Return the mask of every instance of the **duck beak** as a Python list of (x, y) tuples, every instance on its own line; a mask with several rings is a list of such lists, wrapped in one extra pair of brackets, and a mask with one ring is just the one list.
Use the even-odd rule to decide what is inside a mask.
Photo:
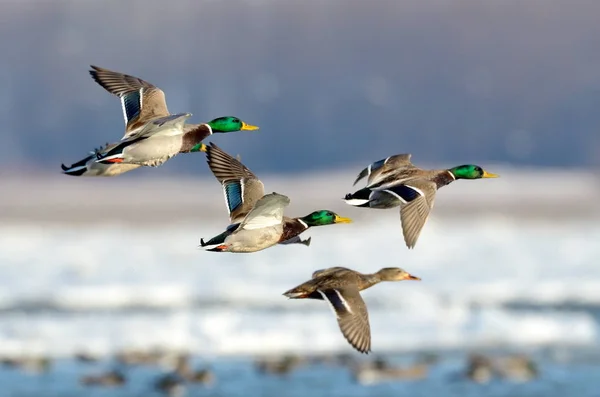
[(500, 176), (496, 174), (490, 173), (484, 170), (483, 173), (482, 178), (499, 178)]
[(281, 294), (284, 296), (285, 296), (290, 299), (300, 299), (305, 297), (306, 295), (306, 293), (302, 292), (298, 292), (293, 289)]
[(199, 151), (203, 152), (207, 152), (207, 147), (206, 145), (202, 143), (200, 147)]
[(353, 222), (352, 219), (339, 216), (340, 215), (336, 215), (334, 219), (334, 222), (337, 223), (351, 223)]
[(259, 127), (257, 126), (251, 125), (246, 123), (242, 121), (242, 125), (241, 130), (248, 131), (255, 130), (259, 130)]
[(420, 278), (412, 275), (408, 273), (407, 272), (403, 279), (404, 280), (412, 280), (419, 281), (422, 279)]

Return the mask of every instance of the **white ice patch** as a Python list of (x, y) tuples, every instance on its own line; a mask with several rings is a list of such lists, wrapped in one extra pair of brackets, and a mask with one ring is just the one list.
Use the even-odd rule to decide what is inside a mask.
[[(447, 348), (475, 348), (479, 346), (597, 345), (600, 326), (587, 306), (600, 307), (600, 243), (600, 225), (596, 222), (542, 222), (473, 215), (458, 222), (442, 217), (423, 231), (430, 243), (428, 249), (417, 252), (396, 249), (392, 260), (388, 251), (368, 248), (381, 245), (381, 237), (401, 239), (397, 216), (382, 216), (363, 223), (360, 228), (342, 228), (336, 233), (315, 229), (315, 234), (323, 234), (327, 244), (315, 244), (298, 256), (293, 246), (278, 246), (252, 255), (215, 255), (197, 249), (197, 238), (222, 227), (221, 222), (181, 223), (170, 225), (129, 227), (122, 224), (75, 224), (3, 223), (0, 227), (0, 310), (0, 354), (42, 352), (56, 357), (88, 349), (107, 354), (126, 347), (152, 348), (158, 346), (189, 349), (202, 354), (241, 354), (295, 352), (341, 352), (349, 349), (330, 313), (314, 300), (290, 301), (281, 294), (317, 270), (342, 265), (361, 272), (374, 272), (372, 264), (392, 261), (423, 278), (423, 283), (382, 283), (362, 295), (368, 307), (373, 339), (378, 351)], [(508, 303), (529, 304), (514, 311)], [(571, 310), (564, 303), (581, 305)]]

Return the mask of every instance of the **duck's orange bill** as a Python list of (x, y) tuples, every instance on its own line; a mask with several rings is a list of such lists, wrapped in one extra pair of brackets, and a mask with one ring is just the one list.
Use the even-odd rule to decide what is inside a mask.
[(415, 280), (419, 281), (422, 279), (416, 276), (414, 276), (410, 274), (409, 273), (406, 277), (407, 280)]

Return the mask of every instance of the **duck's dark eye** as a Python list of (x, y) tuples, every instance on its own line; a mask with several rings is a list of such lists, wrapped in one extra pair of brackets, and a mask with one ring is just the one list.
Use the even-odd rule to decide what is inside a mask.
[(484, 170), (480, 167), (478, 166), (474, 169), (478, 172), (482, 172)]
[(235, 123), (239, 123), (240, 121), (240, 120), (236, 118), (232, 121)]

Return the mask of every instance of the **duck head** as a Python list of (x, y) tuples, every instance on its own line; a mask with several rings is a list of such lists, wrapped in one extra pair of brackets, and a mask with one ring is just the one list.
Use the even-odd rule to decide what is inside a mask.
[(327, 210), (319, 210), (312, 213), (302, 218), (301, 219), (310, 227), (327, 225), (339, 223), (352, 223), (352, 220), (349, 218), (342, 217), (335, 213), (331, 211)]
[(211, 128), (214, 133), (224, 133), (240, 131), (248, 131), (257, 130), (260, 128), (257, 126), (251, 125), (234, 116), (227, 116), (214, 119), (207, 123)]
[(404, 270), (400, 268), (394, 267), (389, 268), (383, 268), (378, 271), (377, 274), (382, 281), (392, 281), (413, 280), (421, 280), (420, 278), (412, 275)]
[(498, 178), (499, 175), (487, 172), (481, 167), (477, 165), (468, 164), (466, 165), (462, 165), (452, 168), (448, 170), (456, 179), (471, 179), (494, 178)]

